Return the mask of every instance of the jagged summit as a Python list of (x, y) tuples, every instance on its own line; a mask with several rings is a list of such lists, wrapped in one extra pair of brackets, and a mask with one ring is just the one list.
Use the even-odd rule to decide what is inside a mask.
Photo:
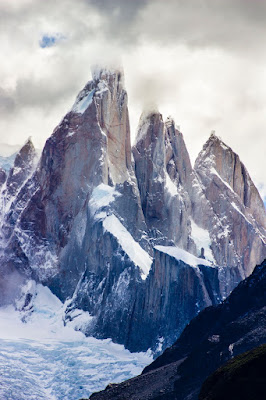
[(158, 131), (159, 133), (160, 129), (149, 129), (155, 124), (163, 124), (163, 118), (161, 113), (157, 110), (150, 109), (146, 109), (146, 110), (142, 112), (137, 129), (137, 133), (134, 146), (138, 146), (137, 145), (140, 141), (151, 140), (151, 135), (155, 134), (156, 135), (158, 136)]
[(32, 140), (32, 137), (30, 136), (25, 143), (21, 148), (18, 154), (19, 156), (20, 154), (21, 158), (25, 160), (26, 163), (29, 156), (30, 157), (35, 156), (36, 150)]
[(264, 205), (259, 193), (252, 180), (246, 168), (237, 154), (218, 137), (214, 134), (211, 134), (195, 162), (195, 169), (201, 176), (204, 170), (205, 174), (208, 173), (209, 178), (214, 175), (218, 175), (225, 185), (229, 185), (230, 187), (237, 195), (242, 204), (253, 214), (258, 222), (266, 229), (266, 214)]
[(71, 141), (75, 140), (81, 135), (89, 135), (91, 139), (98, 140), (102, 150), (102, 155), (99, 156), (99, 160), (105, 161), (98, 168), (102, 170), (100, 174), (104, 182), (122, 183), (129, 179), (131, 172), (131, 155), (130, 130), (127, 103), (127, 94), (124, 88), (124, 84), (123, 71), (114, 69), (98, 68), (93, 70), (93, 80), (87, 83), (83, 90), (80, 92), (72, 108), (55, 131), (54, 134), (67, 137)]
[(213, 130), (212, 130), (209, 137), (206, 142), (203, 146), (203, 151), (209, 147), (212, 146), (218, 146), (222, 147), (224, 150), (228, 150), (227, 149), (232, 151), (232, 149), (224, 142), (223, 141), (221, 137), (217, 135), (215, 131)]
[(91, 72), (93, 81), (108, 80), (112, 77), (117, 76), (122, 84), (124, 84), (124, 71), (122, 66), (120, 65), (114, 66), (111, 65), (107, 67), (104, 67), (98, 64), (97, 64), (93, 66), (92, 65)]
[[(172, 343), (187, 323), (203, 308), (220, 300), (230, 292), (241, 279), (251, 272), (255, 264), (261, 261), (265, 247), (260, 220), (260, 211), (254, 209), (259, 200), (254, 190), (250, 190), (250, 205), (248, 209), (250, 180), (246, 179), (233, 182), (233, 189), (228, 182), (234, 161), (236, 157), (213, 136), (193, 169), (183, 136), (171, 117), (164, 120), (158, 110), (150, 110), (142, 114), (135, 146), (131, 149), (127, 99), (121, 71), (100, 68), (79, 94), (72, 109), (68, 112), (46, 143), (36, 170), (31, 161), (35, 149), (29, 140), (19, 153), (8, 178), (1, 188), (2, 215), (0, 266), (4, 276), (15, 270), (25, 279), (33, 279), (48, 286), (62, 301), (67, 301), (65, 321), (71, 320), (77, 308), (90, 312), (90, 323), (84, 325), (84, 331), (89, 335), (105, 338), (109, 337), (135, 351), (160, 348)], [(244, 197), (236, 193), (237, 187), (244, 192)], [(196, 256), (197, 264), (189, 265)], [(224, 162), (228, 163), (229, 172), (225, 169)]]
[(33, 171), (36, 165), (37, 157), (37, 153), (31, 139), (32, 138), (28, 138), (26, 142), (22, 147), (15, 157), (14, 164), (9, 173), (7, 180), (7, 185), (8, 197), (16, 195), (15, 194), (25, 182), (30, 175)]
[(204, 190), (205, 196), (212, 206), (215, 213), (223, 223), (226, 237), (229, 242), (228, 249), (230, 253), (233, 249), (233, 254), (229, 256), (229, 260), (236, 259), (239, 265), (245, 265), (243, 272), (244, 276), (249, 275), (252, 271), (254, 264), (259, 263), (266, 253), (265, 243), (266, 227), (266, 211), (262, 200), (246, 168), (237, 154), (218, 137), (212, 134), (205, 144), (195, 162), (194, 170)]
[(171, 126), (175, 127), (175, 122), (172, 116), (169, 115), (166, 119), (165, 123), (168, 128), (173, 127)]

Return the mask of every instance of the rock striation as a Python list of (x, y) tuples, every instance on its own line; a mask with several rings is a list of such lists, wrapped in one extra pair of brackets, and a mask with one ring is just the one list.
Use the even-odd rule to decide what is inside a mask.
[[(33, 145), (29, 140), (18, 154), (13, 167), (2, 184), (1, 193), (2, 215), (0, 260), (2, 287), (8, 281), (19, 282), (31, 279), (46, 285), (65, 303), (65, 322), (72, 320), (77, 309), (88, 311), (92, 317), (82, 329), (87, 334), (102, 338), (110, 337), (133, 351), (152, 350), (159, 353), (179, 336), (186, 324), (204, 308), (216, 304), (228, 295), (241, 279), (250, 274), (255, 261), (261, 261), (265, 254), (265, 212), (258, 193), (247, 172), (237, 155), (213, 135), (206, 143), (193, 170), (183, 136), (170, 117), (165, 122), (159, 112), (147, 112), (142, 115), (135, 144), (131, 150), (127, 97), (124, 85), (124, 75), (122, 70), (94, 68), (91, 79), (79, 94), (72, 108), (61, 121), (45, 144), (40, 160), (37, 165)], [(1, 304), (16, 298), (19, 288), (18, 283), (3, 291)]]

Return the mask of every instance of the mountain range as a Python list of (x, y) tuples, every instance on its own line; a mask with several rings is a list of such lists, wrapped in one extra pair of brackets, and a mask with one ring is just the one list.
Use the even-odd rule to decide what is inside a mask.
[(21, 293), (21, 288), (29, 279), (45, 285), (66, 305), (64, 320), (66, 324), (76, 318), (75, 310), (80, 309), (89, 312), (90, 317), (83, 332), (98, 338), (109, 338), (133, 351), (145, 351), (151, 348), (156, 355), (175, 341), (189, 322), (205, 307), (218, 304), (229, 295), (239, 282), (251, 274), (255, 265), (261, 263), (266, 255), (266, 216), (264, 204), (247, 170), (237, 154), (213, 133), (206, 142), (193, 167), (182, 134), (171, 118), (164, 119), (158, 111), (145, 111), (141, 116), (135, 144), (131, 147), (129, 116), (123, 71), (114, 69), (94, 68), (91, 80), (78, 95), (72, 109), (67, 113), (46, 142), (39, 160), (30, 139), (16, 155), (12, 169), (0, 168), (0, 305), (9, 304), (22, 297), (22, 308), (28, 309), (34, 294), (30, 291)]

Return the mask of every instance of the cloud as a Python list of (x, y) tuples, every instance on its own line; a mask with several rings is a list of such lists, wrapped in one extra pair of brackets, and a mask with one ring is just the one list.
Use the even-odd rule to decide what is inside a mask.
[(184, 44), (191, 47), (217, 47), (230, 49), (234, 51), (246, 51), (248, 45), (263, 49), (264, 45), (266, 5), (265, 1), (257, 0), (189, 0), (168, 0), (164, 2), (160, 0), (136, 0), (132, 1), (118, 0), (87, 0), (86, 4), (93, 7), (104, 21), (101, 29), (106, 38), (133, 46), (142, 41), (156, 42), (162, 45), (177, 44)]
[(266, 79), (265, 74), (266, 2), (258, 0), (168, 0), (164, 2), (160, 0), (67, 0), (55, 2), (51, 0), (0, 0), (0, 41), (1, 45), (0, 64), (0, 122), (1, 142), (5, 141), (11, 144), (22, 143), (31, 134), (37, 146), (41, 147), (62, 117), (72, 105), (78, 92), (90, 78), (90, 66), (96, 63), (119, 63), (122, 57), (125, 71), (125, 80), (129, 95), (132, 136), (134, 136), (140, 114), (147, 104), (156, 104), (165, 117), (169, 114), (173, 115), (182, 130), (190, 152), (194, 159), (213, 128), (239, 154), (256, 182), (261, 184), (261, 194), (265, 183), (264, 160), (266, 116)]
[(6, 113), (13, 112), (15, 105), (14, 99), (12, 95), (7, 91), (0, 87), (0, 114), (5, 115)]

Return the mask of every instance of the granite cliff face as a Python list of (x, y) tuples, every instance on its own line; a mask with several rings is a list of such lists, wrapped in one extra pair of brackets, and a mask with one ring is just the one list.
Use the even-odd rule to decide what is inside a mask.
[(169, 118), (165, 124), (160, 113), (151, 113), (142, 116), (139, 127), (135, 145), (133, 148), (133, 153), (135, 161), (135, 168), (140, 194), (142, 208), (149, 232), (149, 236), (153, 238), (155, 244), (157, 242), (168, 244), (172, 243), (186, 250), (193, 250), (193, 244), (189, 237), (191, 206), (188, 189), (191, 185), (192, 175), (192, 168), (185, 144), (182, 135), (175, 127), (174, 121)]
[[(37, 167), (31, 142), (27, 143), (17, 156), (14, 167), (3, 181), (1, 192), (2, 214), (0, 262), (3, 285), (15, 275), (19, 283), (30, 278), (47, 285), (66, 304), (65, 323), (75, 318), (77, 309), (88, 311), (93, 318), (81, 328), (88, 334), (103, 338), (109, 337), (133, 350), (146, 350), (150, 348), (159, 352), (177, 338), (185, 326), (201, 309), (219, 302), (235, 287), (240, 280), (251, 272), (254, 260), (261, 260), (265, 252), (265, 210), (261, 205), (261, 199), (245, 169), (239, 161), (232, 177), (217, 155), (209, 157), (209, 142), (217, 139), (210, 138), (199, 157), (193, 170), (182, 134), (169, 117), (165, 122), (159, 112), (142, 114), (135, 146), (131, 149), (127, 101), (123, 73), (119, 70), (94, 69), (92, 79), (79, 94), (72, 108), (62, 120), (46, 143)], [(2, 304), (17, 296), (17, 290), (8, 287), (1, 299)], [(240, 160), (229, 148), (232, 159)], [(208, 159), (214, 163), (209, 169)], [(241, 172), (243, 180), (237, 176)]]
[[(20, 284), (25, 280), (25, 276), (20, 273), (13, 261), (16, 256), (14, 249), (15, 242), (11, 246), (9, 240), (14, 234), (17, 224), (19, 224), (19, 218), (27, 203), (31, 197), (33, 186), (31, 182), (32, 175), (36, 167), (37, 159), (37, 154), (30, 138), (16, 155), (13, 167), (8, 171), (2, 173), (3, 180), (0, 186), (0, 257), (1, 261), (0, 266), (0, 284), (1, 290), (0, 301), (1, 305), (14, 300), (14, 296), (19, 294), (20, 290)], [(18, 259), (21, 266), (27, 264), (23, 254), (19, 252)]]
[[(178, 340), (150, 365), (146, 367), (141, 375), (117, 385), (109, 385), (104, 391), (91, 395), (90, 400), (108, 400), (112, 399), (121, 400), (194, 400), (198, 399), (199, 393), (204, 380), (219, 367), (236, 356), (266, 343), (266, 259), (261, 265), (256, 267), (252, 275), (240, 283), (223, 303), (216, 306), (207, 308), (199, 313), (185, 329)], [(217, 377), (210, 382), (217, 384)]]
[(220, 221), (223, 221), (224, 227), (224, 231), (222, 235), (217, 235), (217, 246), (213, 250), (218, 264), (223, 265), (225, 264), (237, 266), (240, 272), (242, 277), (248, 276), (252, 271), (255, 265), (261, 261), (265, 256), (265, 236), (266, 218), (264, 204), (245, 167), (236, 154), (216, 136), (212, 134), (207, 142), (204, 146), (195, 163), (195, 171), (199, 180), (203, 187), (204, 193)]

